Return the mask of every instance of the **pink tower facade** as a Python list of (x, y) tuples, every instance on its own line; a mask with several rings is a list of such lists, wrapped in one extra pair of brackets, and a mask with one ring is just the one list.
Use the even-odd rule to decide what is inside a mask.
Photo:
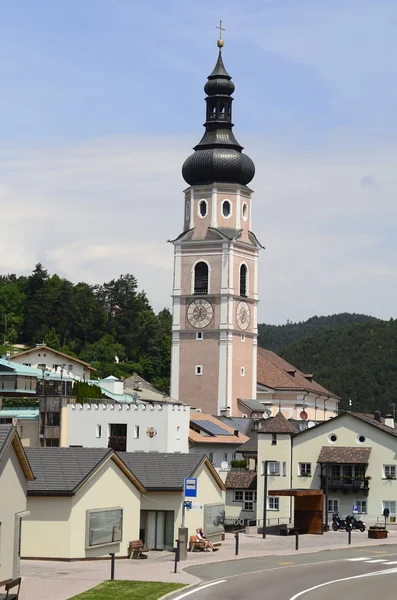
[(207, 110), (206, 131), (195, 151), (184, 163), (182, 173), (189, 186), (184, 193), (183, 231), (174, 241), (173, 319), (172, 336), (171, 394), (172, 400), (179, 400), (210, 414), (239, 416), (237, 398), (256, 399), (257, 377), (257, 316), (258, 294), (258, 256), (261, 246), (251, 229), (252, 213), (252, 191), (248, 186), (255, 173), (254, 162), (242, 150), (232, 132), (232, 106), (234, 85), (224, 66), (220, 49), (217, 63), (205, 86)]

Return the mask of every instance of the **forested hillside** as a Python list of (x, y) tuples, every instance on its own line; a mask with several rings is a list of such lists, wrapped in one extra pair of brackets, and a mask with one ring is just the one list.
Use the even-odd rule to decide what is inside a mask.
[[(50, 346), (87, 361), (98, 367), (98, 376), (106, 376), (111, 373), (117, 376), (127, 376), (135, 371), (161, 389), (167, 391), (169, 387), (171, 337), (171, 314), (167, 308), (155, 315), (144, 292), (138, 290), (138, 282), (133, 275), (127, 274), (103, 284), (91, 286), (83, 282), (75, 284), (56, 275), (49, 275), (41, 264), (37, 264), (31, 276), (18, 276), (11, 274), (0, 277), (0, 311), (2, 343), (5, 337), (9, 344), (24, 344), (28, 346), (43, 342)], [(116, 354), (122, 363), (114, 364)], [(0, 353), (4, 353), (5, 348), (0, 348)]]
[(335, 329), (356, 323), (371, 322), (380, 322), (375, 317), (359, 314), (341, 313), (329, 316), (315, 316), (304, 322), (292, 323), (288, 322), (284, 325), (278, 325), (258, 324), (259, 341), (259, 345), (263, 347), (277, 352), (285, 347), (306, 337), (310, 337), (320, 331), (330, 330)]
[(381, 410), (384, 414), (393, 409), (393, 403), (397, 402), (397, 320), (350, 324), (333, 330), (320, 331), (308, 338), (303, 339), (282, 349), (280, 353), (284, 358), (305, 372), (313, 373), (316, 380), (330, 390), (342, 397), (342, 406), (347, 409), (349, 397), (352, 401), (352, 409), (358, 411), (367, 411)]

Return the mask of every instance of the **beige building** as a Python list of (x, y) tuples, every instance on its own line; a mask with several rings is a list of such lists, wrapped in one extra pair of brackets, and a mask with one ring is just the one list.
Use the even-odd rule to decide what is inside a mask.
[(113, 551), (117, 556), (127, 556), (129, 541), (139, 539), (139, 518), (141, 499), (144, 487), (112, 450), (102, 449), (62, 448), (41, 448), (26, 450), (36, 477), (28, 486), (28, 514), (22, 536), (22, 549), (21, 553), (24, 558), (48, 559), (80, 559), (107, 556)]
[(327, 420), (337, 415), (340, 398), (316, 382), (313, 378), (313, 374), (305, 374), (273, 352), (262, 348), (258, 348), (257, 381), (257, 398), (273, 417), (280, 411), (286, 419), (293, 419), (317, 422)]
[[(392, 417), (381, 418), (380, 414), (370, 415), (347, 412), (302, 431), (298, 430), (279, 413), (266, 421), (264, 427), (258, 432), (257, 453), (258, 496), (257, 509), (257, 518), (260, 523), (263, 515), (264, 488), (263, 483), (264, 461), (268, 461), (268, 489), (323, 489), (325, 494), (325, 518), (331, 519), (333, 513), (351, 514), (354, 510), (371, 522), (382, 520), (383, 509), (388, 508), (393, 522), (397, 517), (397, 431)], [(268, 524), (275, 524), (277, 518), (281, 524), (287, 522), (293, 513), (293, 500), (287, 497), (267, 497), (267, 514)]]
[(0, 425), (0, 585), (19, 576), (19, 542), (21, 534), (22, 521), (27, 515), (27, 482), (31, 482), (35, 478), (16, 430), (12, 425)]
[[(172, 550), (178, 535), (178, 529), (184, 523), (188, 530), (188, 536), (193, 535), (198, 527), (202, 527), (210, 540), (219, 541), (224, 530), (223, 526), (225, 512), (224, 497), (225, 487), (220, 477), (206, 456), (194, 454), (134, 453), (119, 453), (127, 466), (139, 479), (146, 489), (141, 501), (140, 526), (140, 537), (144, 542), (146, 547), (157, 550)], [(197, 478), (197, 496), (191, 499), (192, 509), (184, 509), (184, 478)]]
[(42, 369), (46, 369), (50, 371), (55, 371), (64, 376), (89, 381), (91, 375), (96, 369), (87, 363), (76, 358), (70, 356), (44, 345), (38, 345), (34, 348), (19, 352), (11, 356), (10, 360), (16, 363), (35, 368)]

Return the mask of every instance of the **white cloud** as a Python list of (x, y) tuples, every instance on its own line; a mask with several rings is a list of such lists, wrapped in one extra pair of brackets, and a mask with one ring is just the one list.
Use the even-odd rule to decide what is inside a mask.
[[(46, 268), (70, 279), (101, 283), (128, 271), (134, 274), (156, 310), (169, 306), (172, 282), (173, 248), (166, 240), (178, 236), (182, 227), (184, 183), (180, 174), (181, 164), (190, 151), (190, 139), (166, 136), (162, 138), (103, 138), (73, 146), (35, 150), (3, 149), (0, 195), (2, 206), (0, 249), (0, 272), (30, 273), (36, 261), (42, 261)], [(397, 283), (395, 228), (397, 224), (395, 157), (397, 148), (355, 146), (344, 131), (328, 145), (311, 151), (255, 139), (245, 140), (247, 152), (255, 158), (258, 173), (252, 184), (255, 190), (253, 229), (266, 248), (260, 258), (260, 321), (285, 322), (287, 318), (301, 320), (316, 314), (327, 314), (341, 311), (364, 312), (387, 318), (394, 315)], [(377, 186), (362, 185), (363, 181), (375, 181)]]

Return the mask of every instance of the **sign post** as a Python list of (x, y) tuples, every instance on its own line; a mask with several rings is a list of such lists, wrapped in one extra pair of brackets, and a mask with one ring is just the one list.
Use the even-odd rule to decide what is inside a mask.
[(184, 498), (182, 510), (182, 527), (185, 527), (185, 514), (186, 508), (192, 508), (192, 501), (186, 501), (186, 498), (197, 498), (197, 478), (184, 478)]
[(358, 511), (358, 507), (357, 505), (353, 505), (353, 513), (356, 514), (360, 511)]

